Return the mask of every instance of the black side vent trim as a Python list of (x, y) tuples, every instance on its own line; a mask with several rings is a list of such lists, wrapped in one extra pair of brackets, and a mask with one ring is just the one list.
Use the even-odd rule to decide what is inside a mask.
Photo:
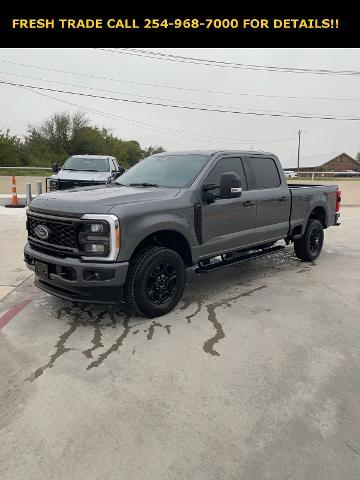
[(196, 237), (198, 241), (199, 245), (203, 243), (202, 236), (202, 211), (201, 204), (197, 202), (194, 206), (194, 224)]

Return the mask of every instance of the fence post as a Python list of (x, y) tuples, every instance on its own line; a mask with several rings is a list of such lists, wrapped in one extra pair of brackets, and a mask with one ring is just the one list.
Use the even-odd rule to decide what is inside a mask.
[(314, 172), (312, 172), (312, 175), (311, 180), (314, 181)]
[(36, 182), (37, 186), (37, 195), (41, 195), (42, 193), (42, 182), (40, 181), (38, 181)]
[(29, 184), (26, 184), (26, 197), (27, 205), (29, 205), (32, 200), (31, 184), (27, 183)]

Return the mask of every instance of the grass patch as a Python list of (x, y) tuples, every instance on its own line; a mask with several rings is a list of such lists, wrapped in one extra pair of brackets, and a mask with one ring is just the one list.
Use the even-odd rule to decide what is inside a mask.
[(19, 176), (35, 176), (44, 177), (51, 176), (52, 173), (51, 170), (45, 170), (47, 169), (42, 170), (32, 169), (21, 169), (1, 168), (0, 171), (0, 176), (10, 176), (14, 175)]

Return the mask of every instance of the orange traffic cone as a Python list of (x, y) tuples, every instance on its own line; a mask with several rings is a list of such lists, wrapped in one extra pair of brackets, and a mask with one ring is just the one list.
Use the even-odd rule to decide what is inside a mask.
[(14, 174), (12, 177), (12, 206), (14, 207), (18, 207), (19, 205), (17, 196), (16, 183), (16, 178)]
[(15, 208), (20, 208), (25, 206), (23, 205), (19, 205), (18, 196), (17, 198), (16, 181), (16, 177), (14, 174), (12, 177), (12, 203), (8, 205), (6, 205), (6, 207)]

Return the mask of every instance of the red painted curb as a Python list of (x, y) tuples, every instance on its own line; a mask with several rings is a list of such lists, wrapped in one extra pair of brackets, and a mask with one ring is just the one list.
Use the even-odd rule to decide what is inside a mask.
[(0, 330), (13, 318), (22, 310), (33, 300), (31, 299), (25, 299), (25, 300), (18, 304), (13, 306), (6, 312), (0, 317)]

